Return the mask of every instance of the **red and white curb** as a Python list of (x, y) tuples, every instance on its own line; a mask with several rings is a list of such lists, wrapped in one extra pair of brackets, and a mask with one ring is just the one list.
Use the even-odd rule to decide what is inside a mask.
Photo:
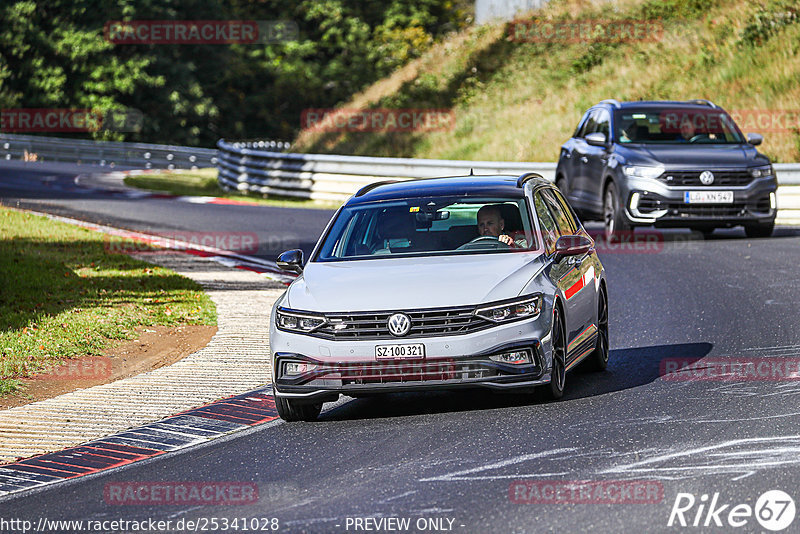
[(270, 386), (220, 400), (172, 416), (165, 419), (121, 432), (57, 452), (48, 453), (5, 465), (0, 465), (0, 498), (39, 487), (112, 469), (212, 440), (257, 425), (278, 419)]

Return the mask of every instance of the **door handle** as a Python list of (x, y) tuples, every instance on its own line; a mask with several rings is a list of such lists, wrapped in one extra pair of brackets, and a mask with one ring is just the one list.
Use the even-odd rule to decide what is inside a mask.
[(581, 162), (584, 163), (588, 163), (588, 158), (586, 156), (582, 156), (584, 157), (581, 157)]

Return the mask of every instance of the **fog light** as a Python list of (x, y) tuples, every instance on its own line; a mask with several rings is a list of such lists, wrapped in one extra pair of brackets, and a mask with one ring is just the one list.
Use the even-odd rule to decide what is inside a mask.
[(770, 208), (773, 210), (775, 210), (777, 206), (776, 200), (776, 196), (774, 192), (771, 192), (770, 195)]
[(531, 363), (530, 351), (524, 350), (522, 351), (517, 351), (499, 354), (490, 356), (490, 359), (497, 362), (509, 364), (524, 364)]
[(640, 194), (636, 192), (632, 194), (630, 202), (630, 208), (632, 211), (638, 209), (639, 204)]
[(287, 362), (284, 367), (284, 371), (286, 375), (297, 375), (305, 373), (313, 370), (317, 368), (317, 365), (303, 362)]

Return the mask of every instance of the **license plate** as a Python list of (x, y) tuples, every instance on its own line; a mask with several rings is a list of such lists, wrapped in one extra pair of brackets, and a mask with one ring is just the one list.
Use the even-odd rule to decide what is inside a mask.
[(693, 203), (720, 204), (732, 204), (734, 200), (734, 195), (733, 191), (686, 191), (684, 194), (684, 201), (686, 204)]
[(376, 359), (423, 359), (425, 356), (425, 349), (424, 344), (397, 344), (395, 345), (377, 345), (375, 348), (375, 353)]

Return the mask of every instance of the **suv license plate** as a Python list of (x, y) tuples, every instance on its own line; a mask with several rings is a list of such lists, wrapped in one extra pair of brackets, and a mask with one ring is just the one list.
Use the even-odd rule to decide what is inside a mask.
[(684, 194), (684, 203), (688, 204), (693, 203), (720, 204), (732, 204), (734, 200), (734, 195), (733, 191), (686, 191)]
[(401, 344), (399, 345), (377, 345), (375, 348), (375, 355), (376, 359), (424, 359), (425, 355), (425, 349), (424, 344)]

